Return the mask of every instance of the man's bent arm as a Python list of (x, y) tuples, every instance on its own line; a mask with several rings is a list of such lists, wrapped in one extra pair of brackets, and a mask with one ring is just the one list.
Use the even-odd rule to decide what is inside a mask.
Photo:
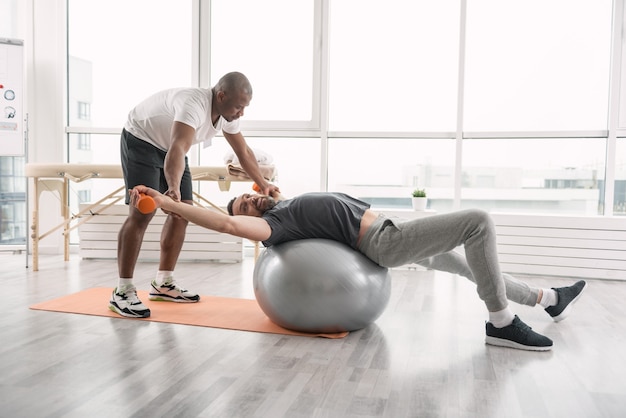
[(223, 132), (224, 137), (230, 145), (237, 156), (240, 164), (242, 168), (248, 175), (261, 189), (262, 193), (267, 194), (271, 194), (272, 191), (277, 189), (276, 185), (271, 185), (262, 175), (254, 153), (247, 144), (244, 137), (241, 133), (233, 134)]

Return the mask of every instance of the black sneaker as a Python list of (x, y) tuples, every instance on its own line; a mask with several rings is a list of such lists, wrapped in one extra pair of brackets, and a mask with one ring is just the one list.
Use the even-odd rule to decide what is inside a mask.
[(580, 280), (573, 285), (568, 287), (554, 288), (558, 296), (558, 303), (545, 309), (546, 312), (552, 317), (555, 322), (559, 322), (566, 318), (573, 304), (578, 300), (586, 286), (586, 282), (584, 280)]
[(546, 351), (551, 349), (553, 344), (552, 340), (542, 335), (535, 332), (515, 315), (512, 324), (502, 328), (497, 328), (489, 322), (486, 323), (486, 343), (492, 345), (519, 349), (535, 351)]

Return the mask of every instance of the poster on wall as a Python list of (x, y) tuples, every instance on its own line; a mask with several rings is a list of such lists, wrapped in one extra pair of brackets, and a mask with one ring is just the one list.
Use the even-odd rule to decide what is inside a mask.
[(0, 38), (0, 156), (24, 156), (24, 129), (23, 98), (23, 41), (12, 39)]

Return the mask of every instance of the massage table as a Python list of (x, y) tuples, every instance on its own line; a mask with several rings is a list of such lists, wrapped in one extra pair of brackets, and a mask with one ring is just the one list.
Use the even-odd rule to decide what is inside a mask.
[[(98, 215), (107, 208), (117, 203), (125, 198), (125, 188), (124, 184), (96, 202), (88, 205), (75, 214), (70, 214), (69, 199), (69, 182), (79, 183), (86, 180), (97, 179), (123, 179), (122, 166), (115, 164), (40, 163), (27, 163), (25, 169), (25, 176), (33, 179), (35, 204), (32, 216), (31, 235), (33, 246), (32, 253), (33, 271), (38, 271), (39, 251), (39, 241), (57, 230), (61, 229), (64, 237), (64, 260), (69, 262), (70, 231), (93, 218), (89, 215)], [(228, 191), (232, 182), (253, 182), (239, 166), (231, 164), (221, 166), (189, 166), (193, 181), (217, 181), (220, 191)], [(62, 222), (42, 234), (39, 229), (40, 198), (43, 191), (57, 191), (60, 196)], [(259, 165), (262, 175), (269, 181), (275, 180), (276, 174), (276, 169), (274, 165)], [(225, 211), (194, 191), (194, 204), (205, 207), (201, 202), (205, 203), (219, 211)], [(259, 252), (259, 243), (255, 241), (255, 260)]]

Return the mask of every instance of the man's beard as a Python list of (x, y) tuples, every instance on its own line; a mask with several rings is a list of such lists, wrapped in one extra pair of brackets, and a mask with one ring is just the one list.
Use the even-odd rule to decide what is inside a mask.
[(263, 196), (262, 195), (258, 202), (257, 209), (264, 213), (269, 210), (276, 206), (277, 202), (273, 197), (266, 195)]

